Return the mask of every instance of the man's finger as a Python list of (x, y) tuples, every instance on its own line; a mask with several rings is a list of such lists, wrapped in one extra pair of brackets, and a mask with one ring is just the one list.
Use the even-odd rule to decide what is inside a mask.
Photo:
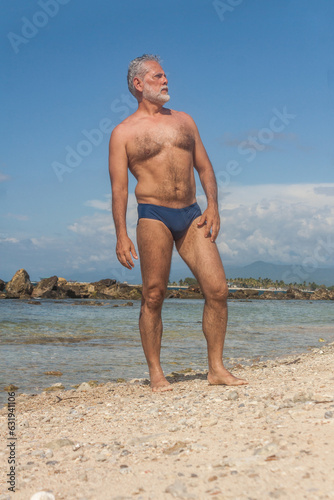
[(130, 250), (132, 254), (135, 259), (139, 259), (138, 258), (134, 245), (132, 243), (131, 248)]
[(206, 217), (204, 213), (203, 213), (200, 219), (197, 223), (198, 226), (203, 226), (201, 225), (205, 224), (206, 220)]
[(205, 236), (206, 238), (210, 236), (212, 226), (213, 222), (214, 221), (209, 222), (208, 220), (207, 223), (207, 227), (205, 232)]
[(129, 251), (126, 255), (125, 253), (125, 259), (128, 264), (129, 262), (130, 267), (131, 265), (130, 269), (134, 267), (134, 264), (132, 259), (131, 254)]
[(215, 242), (216, 239), (218, 235), (219, 229), (219, 223), (217, 222), (213, 222), (212, 229), (211, 242)]

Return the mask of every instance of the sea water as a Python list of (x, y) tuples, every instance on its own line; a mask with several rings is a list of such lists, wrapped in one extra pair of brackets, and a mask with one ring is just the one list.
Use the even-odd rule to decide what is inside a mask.
[[(56, 382), (61, 382), (67, 389), (84, 381), (95, 380), (99, 382), (115, 381), (119, 378), (129, 379), (148, 377), (148, 371), (141, 345), (138, 323), (140, 301), (134, 301), (132, 306), (123, 307), (126, 301), (80, 300), (41, 300), (39, 305), (20, 300), (0, 300), (0, 400), (1, 406), (7, 397), (3, 388), (12, 383), (19, 388), (17, 392), (36, 393)], [(333, 301), (263, 300), (244, 301), (232, 300), (228, 303), (229, 319), (224, 354), (227, 368), (235, 360), (247, 362), (255, 358), (266, 359), (304, 351), (311, 347), (321, 347), (322, 341), (329, 342), (334, 341), (334, 305)], [(206, 342), (203, 335), (201, 325), (204, 301), (200, 299), (195, 300), (166, 299), (162, 314), (164, 327), (161, 355), (163, 369), (166, 374), (186, 368), (202, 370), (207, 368)], [(60, 371), (63, 375), (59, 377), (44, 374), (48, 371)]]

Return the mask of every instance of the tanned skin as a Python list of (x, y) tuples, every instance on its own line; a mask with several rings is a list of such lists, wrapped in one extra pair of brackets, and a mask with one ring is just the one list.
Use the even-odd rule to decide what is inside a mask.
[[(201, 216), (195, 219), (184, 236), (175, 242), (176, 249), (200, 284), (205, 300), (203, 315), (203, 331), (207, 342), (209, 371), (208, 380), (210, 384), (221, 384), (233, 386), (248, 384), (245, 380), (236, 378), (224, 367), (222, 358), (227, 324), (227, 298), (228, 292), (224, 270), (215, 242), (220, 228), (220, 219), (217, 200), (217, 186), (213, 169), (193, 119), (185, 113), (165, 108), (164, 104), (168, 97), (167, 78), (160, 64), (155, 61), (145, 62), (147, 72), (143, 78), (135, 77), (133, 81), (138, 102), (138, 110), (114, 128), (110, 138), (109, 167), (112, 190), (112, 210), (117, 237), (116, 254), (121, 264), (130, 270), (134, 267), (134, 259), (138, 259), (135, 247), (127, 233), (126, 218), (128, 195), (128, 169), (137, 180), (135, 192), (138, 203), (146, 203), (174, 208), (186, 207), (197, 201), (194, 173), (196, 168), (207, 199), (207, 207)], [(139, 326), (142, 343), (149, 370), (152, 391), (167, 391), (173, 389), (165, 377), (160, 362), (161, 339), (163, 330), (161, 312), (168, 282), (174, 241), (170, 231), (161, 221), (141, 218), (137, 227), (137, 240), (143, 284), (142, 299)]]

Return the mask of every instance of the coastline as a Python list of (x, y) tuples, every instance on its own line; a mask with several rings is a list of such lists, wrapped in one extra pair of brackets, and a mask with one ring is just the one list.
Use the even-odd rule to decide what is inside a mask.
[[(97, 282), (73, 282), (57, 276), (42, 279), (35, 283), (31, 282), (29, 275), (25, 269), (19, 269), (10, 281), (6, 283), (0, 279), (0, 299), (12, 299), (31, 300), (31, 303), (40, 304), (39, 299), (52, 299), (57, 300), (70, 299), (113, 299), (140, 300), (142, 296), (142, 285), (133, 285), (118, 282), (114, 279), (103, 279)], [(314, 291), (300, 289), (295, 286), (289, 285), (286, 290), (261, 289), (257, 288), (241, 288), (235, 287), (229, 288), (228, 299), (293, 300), (334, 300), (334, 290), (320, 287)], [(198, 284), (186, 287), (169, 287), (166, 291), (165, 298), (189, 298), (193, 299), (204, 298), (200, 288)]]
[[(232, 373), (249, 380), (250, 384), (242, 387), (208, 386), (205, 372), (188, 371), (174, 375), (173, 391), (166, 393), (152, 393), (146, 381), (134, 380), (130, 382), (101, 384), (95, 387), (87, 384), (75, 390), (58, 390), (34, 395), (20, 395), (16, 397), (17, 454), (15, 494), (10, 493), (5, 486), (1, 487), (0, 494), (9, 494), (11, 498), (26, 500), (39, 491), (51, 491), (56, 499), (127, 499), (156, 500), (174, 498), (202, 499), (323, 498), (334, 498), (334, 449), (334, 403), (333, 376), (334, 342), (309, 352), (257, 363), (250, 366), (236, 365)], [(1, 451), (1, 483), (8, 473), (7, 454)], [(7, 408), (0, 410), (2, 436), (6, 439)]]

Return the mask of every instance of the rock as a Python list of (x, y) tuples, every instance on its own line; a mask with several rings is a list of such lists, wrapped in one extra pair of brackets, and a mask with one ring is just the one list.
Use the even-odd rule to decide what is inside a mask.
[(34, 494), (34, 495), (30, 497), (30, 500), (55, 500), (55, 496), (51, 493), (46, 491), (41, 491)]
[(59, 383), (52, 384), (51, 386), (44, 389), (44, 391), (48, 392), (60, 390), (64, 390), (65, 388), (63, 384), (59, 382)]
[(48, 372), (44, 372), (45, 375), (56, 376), (61, 376), (64, 374), (60, 371), (46, 371)]
[(8, 282), (6, 286), (6, 290), (7, 298), (21, 298), (30, 297), (33, 289), (33, 285), (31, 283), (29, 275), (24, 269), (19, 269), (15, 274), (12, 279)]
[(3, 389), (7, 392), (11, 392), (15, 391), (20, 387), (18, 387), (13, 384), (10, 384)]
[(326, 419), (330, 419), (334, 417), (334, 412), (332, 411), (327, 411), (326, 413), (325, 411), (324, 418)]
[(238, 291), (230, 292), (229, 291), (228, 298), (231, 299), (243, 299), (247, 298), (246, 294), (245, 294), (244, 290), (236, 290)]
[(180, 453), (182, 451), (187, 448), (187, 444), (186, 442), (178, 441), (172, 446), (163, 450), (163, 453), (169, 455), (176, 455)]
[(299, 402), (304, 402), (311, 401), (313, 397), (313, 393), (310, 391), (306, 392), (302, 391), (297, 393), (293, 396), (292, 400), (294, 403)]
[(6, 284), (1, 278), (0, 280), (0, 292), (4, 291), (6, 286)]
[(239, 395), (237, 391), (232, 391), (228, 393), (227, 398), (229, 400), (237, 400), (239, 397)]
[(26, 303), (36, 305), (41, 305), (41, 302), (36, 300), (30, 300)]
[(79, 385), (79, 386), (76, 390), (77, 392), (78, 390), (78, 392), (91, 390), (91, 388), (92, 388), (90, 384), (86, 382), (84, 382)]
[(50, 293), (57, 290), (58, 277), (57, 276), (53, 276), (49, 278), (42, 279), (33, 290), (32, 293), (32, 297), (47, 298), (53, 298), (55, 294)]
[(304, 292), (298, 289), (293, 287), (289, 287), (286, 293), (286, 298), (289, 299), (296, 299), (309, 300), (311, 295), (310, 293), (306, 292)]
[(115, 279), (103, 279), (97, 282), (92, 283), (93, 286), (94, 284), (94, 287), (110, 287), (116, 285), (116, 283), (117, 283)]
[(201, 427), (211, 427), (217, 424), (218, 423), (218, 419), (214, 417), (208, 417), (210, 418), (206, 418), (202, 419), (201, 423)]
[(61, 438), (54, 440), (46, 444), (45, 446), (51, 450), (54, 450), (59, 449), (65, 446), (73, 446), (74, 444), (74, 442), (66, 438)]
[(272, 291), (265, 291), (258, 297), (262, 300), (270, 300), (277, 299), (278, 297), (276, 293)]
[(174, 483), (166, 487), (165, 491), (166, 493), (170, 493), (173, 497), (178, 498), (188, 498), (187, 489), (184, 483), (177, 479)]
[(313, 300), (334, 300), (334, 291), (330, 291), (326, 289), (318, 289), (313, 294), (312, 293), (310, 298)]

